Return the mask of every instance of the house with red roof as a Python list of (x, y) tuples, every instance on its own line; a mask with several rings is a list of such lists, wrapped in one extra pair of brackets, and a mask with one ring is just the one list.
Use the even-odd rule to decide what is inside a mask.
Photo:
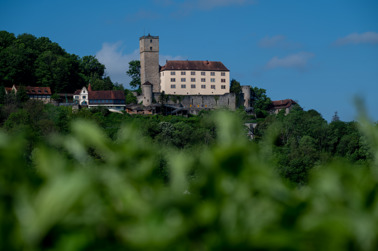
[(293, 107), (293, 106), (297, 104), (298, 103), (291, 99), (286, 99), (282, 100), (272, 101), (273, 106), (271, 110), (272, 113), (278, 114), (281, 110), (285, 110), (285, 115), (287, 115)]
[(86, 106), (90, 108), (93, 107), (105, 107), (111, 110), (125, 110), (125, 96), (123, 90), (111, 90), (93, 91), (89, 83), (88, 88), (84, 87), (80, 90), (75, 91), (74, 96), (74, 102), (82, 106)]
[[(52, 95), (50, 87), (40, 87), (28, 86), (23, 87), (25, 88), (26, 92), (30, 99), (39, 100), (43, 102), (44, 103), (49, 103), (51, 100), (51, 95)], [(6, 94), (12, 93), (13, 91), (16, 95), (17, 91), (22, 87), (14, 85), (10, 88), (11, 87), (5, 87), (5, 90)]]
[(178, 60), (169, 60), (160, 70), (160, 80), (161, 91), (163, 91), (167, 94), (180, 95), (223, 95), (230, 92), (230, 71), (226, 68), (222, 62), (216, 61), (200, 61)]

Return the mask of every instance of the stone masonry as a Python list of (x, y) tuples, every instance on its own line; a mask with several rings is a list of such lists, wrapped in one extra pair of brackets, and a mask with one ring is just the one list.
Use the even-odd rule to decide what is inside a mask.
[(149, 33), (148, 36), (144, 36), (140, 37), (140, 53), (141, 75), (141, 84), (144, 84), (146, 82), (150, 82), (153, 87), (153, 92), (160, 92), (160, 83), (159, 60), (159, 36), (151, 36)]

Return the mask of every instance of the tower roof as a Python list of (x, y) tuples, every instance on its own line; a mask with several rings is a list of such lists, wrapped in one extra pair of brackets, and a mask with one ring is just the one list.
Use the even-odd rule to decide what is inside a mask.
[(146, 36), (144, 36), (140, 37), (140, 41), (142, 39), (159, 39), (159, 36), (152, 36), (149, 34)]
[(229, 71), (224, 65), (222, 62), (218, 61), (198, 61), (180, 60), (176, 60), (168, 61), (167, 59), (166, 65), (165, 65), (161, 67), (161, 71), (168, 70), (184, 70), (215, 71)]

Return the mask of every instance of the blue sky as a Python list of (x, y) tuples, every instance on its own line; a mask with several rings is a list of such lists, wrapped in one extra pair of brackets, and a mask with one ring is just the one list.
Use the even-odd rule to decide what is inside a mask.
[(32, 1), (20, 0), (1, 0), (0, 5), (0, 29), (16, 34), (29, 33), (38, 37), (45, 36), (62, 46), (66, 51), (80, 56), (95, 55), (107, 68), (106, 73), (115, 81), (127, 85), (129, 81), (125, 73), (130, 60), (139, 59), (139, 37), (148, 34), (160, 36), (160, 59), (162, 66), (167, 59), (202, 60), (222, 61), (230, 71), (231, 77), (244, 84), (266, 89), (268, 96), (275, 100), (290, 98), (297, 101), (305, 110), (314, 109), (320, 112), (326, 120), (330, 120), (336, 110), (343, 121), (355, 120), (357, 115), (353, 99), (358, 95), (364, 99), (369, 115), (374, 121), (378, 120), (378, 0), (319, 0), (315, 1), (271, 0), (149, 0), (132, 1), (110, 0), (105, 1), (39, 0)]

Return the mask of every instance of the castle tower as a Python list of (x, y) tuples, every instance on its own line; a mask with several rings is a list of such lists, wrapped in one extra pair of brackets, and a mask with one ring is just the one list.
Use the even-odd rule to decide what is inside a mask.
[(240, 86), (242, 87), (242, 91), (244, 98), (244, 106), (245, 108), (249, 108), (250, 106), (251, 93), (250, 86)]
[(150, 106), (152, 103), (153, 96), (152, 89), (152, 84), (148, 81), (143, 84), (142, 83), (143, 100), (143, 105), (146, 106)]
[(159, 61), (159, 36), (153, 36), (149, 35), (140, 37), (140, 50), (141, 78), (141, 82), (142, 86), (145, 82), (150, 82), (152, 85), (152, 90), (155, 94), (155, 92), (160, 92), (160, 84)]

